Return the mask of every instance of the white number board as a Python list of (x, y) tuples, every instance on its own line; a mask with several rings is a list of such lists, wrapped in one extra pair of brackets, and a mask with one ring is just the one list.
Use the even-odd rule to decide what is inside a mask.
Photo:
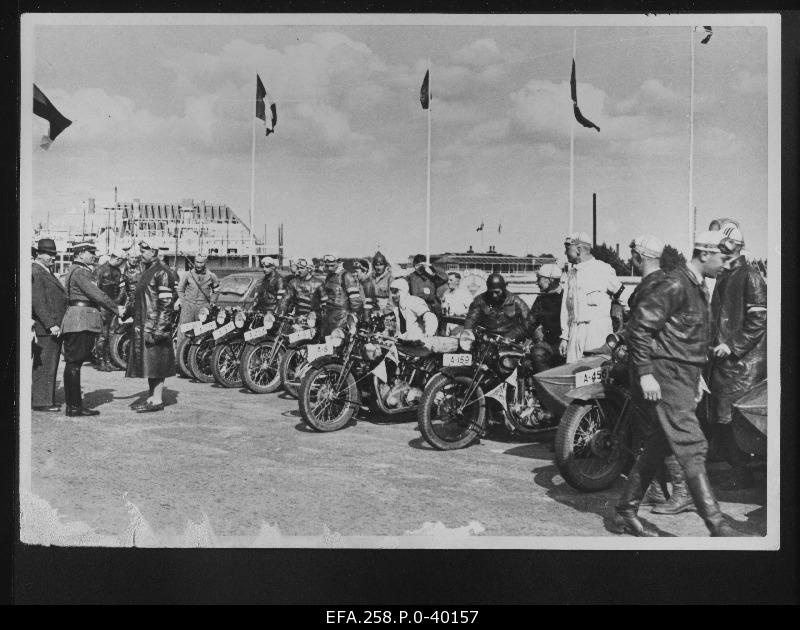
[(250, 341), (267, 335), (271, 327), (269, 326), (263, 326), (258, 328), (252, 329), (244, 333), (244, 341)]
[(231, 332), (235, 329), (235, 323), (231, 321), (213, 332), (212, 335), (215, 340), (216, 340), (226, 335)]
[(315, 330), (311, 328), (293, 332), (288, 335), (288, 340), (291, 345), (299, 341), (313, 338), (315, 334)]
[(200, 335), (207, 332), (215, 330), (217, 325), (215, 321), (212, 321), (205, 324), (197, 326), (195, 329), (195, 335)]
[(185, 323), (180, 326), (180, 331), (184, 333), (191, 331), (194, 331), (197, 327), (201, 325), (200, 322), (194, 321), (196, 322), (191, 322)]
[(333, 346), (327, 343), (323, 344), (310, 344), (306, 346), (307, 350), (307, 360), (309, 363), (320, 357), (333, 354)]
[(443, 355), (443, 366), (447, 367), (462, 366), (472, 366), (472, 355), (464, 353), (447, 353)]
[(601, 382), (607, 378), (608, 372), (608, 368), (604, 367), (599, 367), (579, 372), (574, 375), (575, 379), (575, 387), (581, 387), (583, 386)]

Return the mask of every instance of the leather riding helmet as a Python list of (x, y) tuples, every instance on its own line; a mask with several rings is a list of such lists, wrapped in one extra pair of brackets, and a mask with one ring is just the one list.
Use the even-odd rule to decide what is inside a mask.
[[(500, 303), (506, 298), (506, 282), (502, 275), (494, 273), (488, 276), (486, 283), (487, 285), (487, 300), (493, 303)], [(495, 298), (492, 291), (496, 289), (500, 289), (499, 297)]]

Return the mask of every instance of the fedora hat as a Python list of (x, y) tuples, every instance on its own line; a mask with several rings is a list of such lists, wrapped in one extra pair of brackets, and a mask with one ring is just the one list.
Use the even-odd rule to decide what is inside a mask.
[(36, 251), (42, 253), (46, 253), (54, 255), (58, 253), (54, 240), (50, 238), (41, 238), (37, 244)]

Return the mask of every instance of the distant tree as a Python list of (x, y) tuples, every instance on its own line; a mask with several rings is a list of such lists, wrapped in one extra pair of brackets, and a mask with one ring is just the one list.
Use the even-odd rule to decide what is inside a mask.
[(621, 259), (615, 250), (604, 242), (600, 245), (596, 246), (592, 249), (592, 253), (595, 258), (609, 264), (615, 271), (618, 276), (625, 276), (630, 274), (630, 266)]
[(686, 264), (685, 256), (675, 248), (670, 245), (665, 245), (660, 261), (661, 270), (668, 272), (678, 267)]
[(549, 253), (543, 253), (538, 256), (540, 258), (558, 258)]

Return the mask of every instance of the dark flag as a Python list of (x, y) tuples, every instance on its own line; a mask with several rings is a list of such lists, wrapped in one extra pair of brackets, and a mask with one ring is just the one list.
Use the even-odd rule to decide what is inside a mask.
[[(277, 119), (276, 105), (266, 90), (258, 74), (257, 75), (256, 113), (256, 117), (265, 122), (267, 136), (274, 131)], [(271, 123), (267, 125), (265, 98), (269, 105), (271, 113)]]
[(502, 224), (499, 224), (498, 227), (498, 234), (500, 234), (502, 230)]
[(480, 231), (484, 230), (484, 223), (482, 220), (482, 222), (478, 228), (476, 228), (476, 231)]
[(701, 44), (707, 44), (713, 34), (712, 27), (710, 26), (703, 26), (704, 32), (705, 30), (706, 36), (701, 40)]
[(420, 91), (420, 101), (423, 109), (428, 109), (430, 104), (429, 79), (429, 71), (426, 72)]
[(34, 114), (40, 116), (49, 122), (49, 132), (47, 136), (43, 136), (41, 147), (47, 149), (60, 133), (73, 123), (61, 114), (34, 83), (33, 90), (33, 110)]
[(577, 101), (576, 78), (576, 73), (575, 62), (573, 58), (570, 85), (571, 83), (571, 96), (573, 103), (574, 114), (577, 121), (583, 126), (589, 128), (594, 128), (599, 132), (600, 128), (594, 123), (583, 116), (578, 106)]

